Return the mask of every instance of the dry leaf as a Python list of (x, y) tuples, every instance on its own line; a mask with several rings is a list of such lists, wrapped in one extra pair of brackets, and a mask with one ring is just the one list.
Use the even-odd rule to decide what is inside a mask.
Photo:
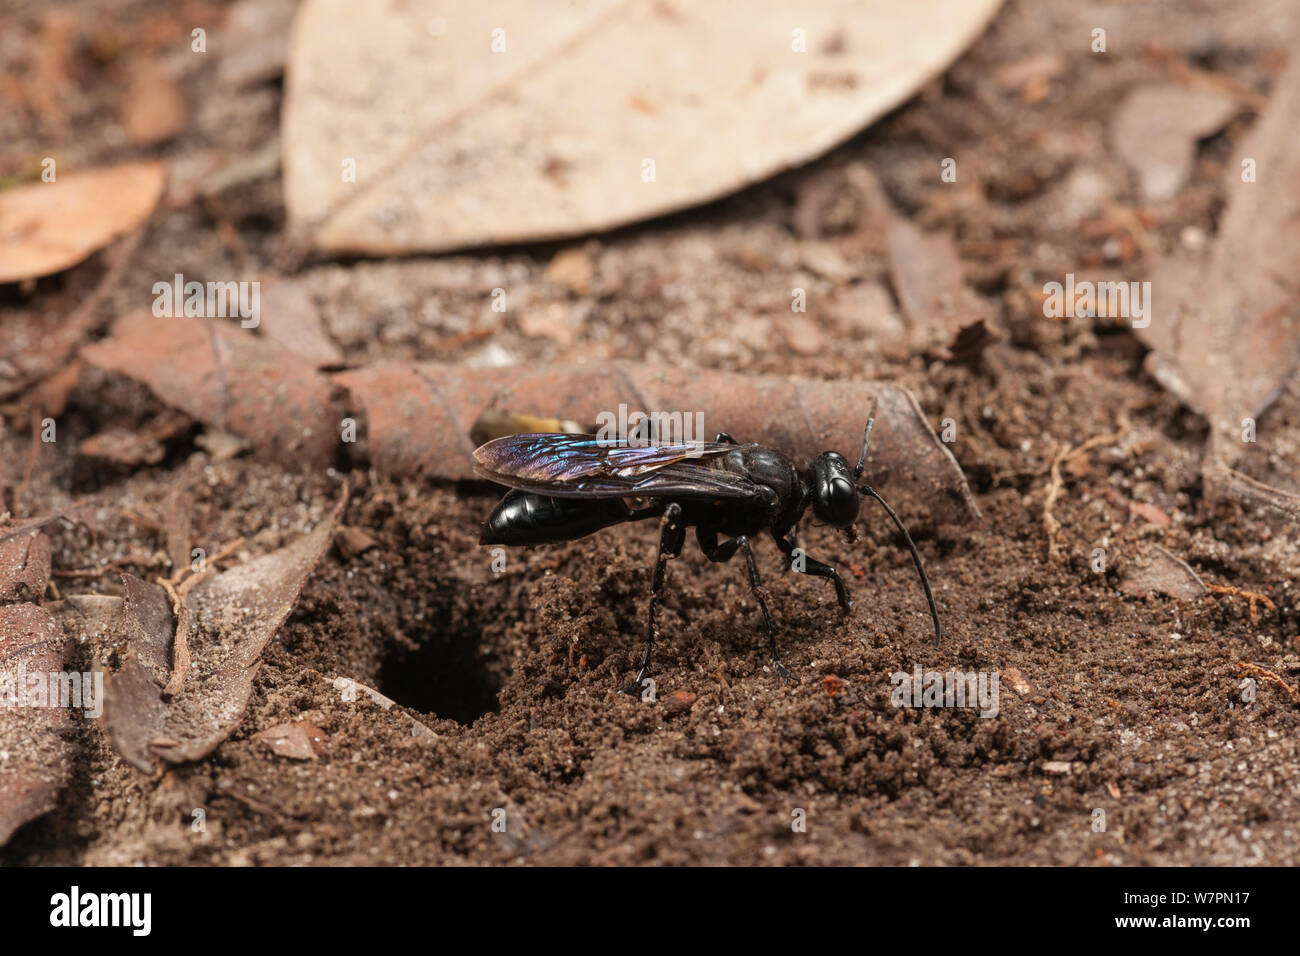
[[(873, 483), (893, 490), (915, 510), (966, 516), (979, 513), (958, 464), (930, 427), (910, 391), (892, 384), (862, 382), (833, 382), (615, 362), (600, 365), (467, 368), (430, 363), (377, 365), (327, 376), (263, 337), (211, 320), (172, 319), (160, 325), (148, 314), (116, 322), (112, 336), (81, 351), (88, 362), (144, 381), (160, 398), (196, 418), (249, 439), (267, 455), (293, 467), (326, 467), (344, 450), (388, 477), (428, 476), (449, 480), (474, 480), (471, 434), (488, 409), (587, 423), (624, 403), (632, 410), (702, 413), (707, 440), (719, 431), (776, 448), (798, 459), (810, 459), (830, 448), (855, 457), (873, 398), (880, 404), (866, 472)], [(352, 418), (365, 442), (340, 442), (340, 421)]]
[(45, 526), (59, 520), (66, 520), (70, 522), (82, 522), (103, 503), (95, 498), (88, 498), (57, 512), (36, 518), (26, 519), (13, 526), (0, 526), (0, 542), (8, 541), (14, 538), (25, 536), (31, 531)]
[(962, 265), (952, 238), (945, 233), (924, 233), (911, 223), (892, 216), (886, 236), (890, 258), (890, 277), (900, 304), (911, 326), (913, 340), (918, 345), (946, 344), (953, 341), (964, 329), (989, 318), (989, 309), (964, 281)]
[(1186, 601), (1192, 601), (1207, 593), (1207, 589), (1194, 570), (1183, 561), (1162, 547), (1154, 545), (1146, 548), (1137, 555), (1132, 562), (1126, 562), (1121, 571), (1119, 589), (1124, 593), (1134, 597), (1143, 597), (1156, 593)]
[(117, 673), (105, 675), (105, 697), (102, 726), (109, 739), (126, 760), (138, 769), (149, 773), (153, 767), (153, 756), (148, 746), (151, 733), (140, 733), (141, 728), (160, 728), (165, 720), (167, 706), (162, 699), (160, 689), (170, 671), (170, 654), (174, 638), (175, 622), (170, 601), (165, 591), (157, 585), (145, 582), (129, 574), (122, 574), (125, 593), (117, 625), (127, 645)]
[(145, 383), (161, 400), (207, 424), (254, 441), (260, 448), (273, 450), (286, 463), (309, 468), (329, 467), (339, 447), (339, 415), (332, 407), (330, 385), (310, 363), (233, 324), (211, 319), (170, 318), (161, 322), (147, 311), (115, 321), (110, 338), (86, 347), (81, 353), (92, 365), (123, 373)]
[(121, 578), (124, 590), (122, 632), (131, 650), (142, 665), (158, 678), (164, 679), (170, 674), (175, 622), (171, 603), (164, 589), (128, 573), (122, 573)]
[[(301, 588), (328, 548), (347, 495), (316, 529), (281, 549), (199, 582), (185, 597), (190, 626), (186, 641), (193, 665), (179, 695), (164, 701), (161, 680), (141, 663), (142, 654), (129, 655), (122, 668), (105, 682), (105, 724), (118, 751), (139, 770), (153, 772), (158, 758), (174, 763), (202, 759), (237, 728), (248, 702), (263, 650), (294, 608)], [(143, 590), (143, 600), (124, 613), (127, 635), (136, 649), (143, 633), (155, 648), (162, 640), (170, 615), (162, 615), (156, 592)]]
[(76, 449), (79, 455), (86, 458), (127, 468), (134, 468), (143, 464), (156, 464), (162, 461), (166, 454), (165, 442), (186, 429), (192, 423), (188, 417), (174, 411), (166, 411), (138, 429), (123, 427), (112, 427), (81, 442)]
[(49, 538), (38, 530), (33, 529), (22, 535), (0, 540), (0, 602), (25, 601), (39, 601), (43, 594), (50, 576), (52, 551)]
[(320, 366), (341, 365), (344, 360), (343, 353), (327, 333), (315, 302), (306, 286), (301, 282), (285, 279), (262, 282), (259, 332), (288, 350)]
[(966, 517), (979, 513), (960, 468), (933, 431), (910, 392), (896, 385), (865, 382), (832, 382), (614, 362), (599, 366), (548, 366), (465, 369), (431, 364), (375, 366), (340, 374), (335, 378), (349, 390), (354, 414), (365, 420), (370, 464), (385, 476), (425, 475), (454, 480), (473, 479), (471, 432), (485, 409), (494, 407), (580, 422), (594, 422), (600, 412), (626, 404), (630, 410), (701, 412), (707, 439), (724, 430), (739, 440), (763, 443), (805, 461), (830, 448), (855, 459), (861, 447), (863, 427), (873, 398), (880, 402), (866, 470), (870, 481), (909, 502), (909, 509)]
[(360, 528), (345, 526), (340, 526), (335, 533), (334, 544), (344, 558), (350, 560), (378, 546), (379, 542), (368, 532)]
[(118, 236), (135, 229), (149, 217), (161, 197), (165, 181), (165, 167), (159, 162), (140, 162), (84, 171), (58, 171), (55, 182), (36, 182), (0, 192), (0, 284), (56, 273), (77, 264)]
[(314, 760), (325, 751), (325, 736), (323, 731), (309, 720), (305, 718), (292, 723), (283, 723), (258, 733), (256, 737), (265, 742), (276, 755), (301, 760)]
[[(1300, 277), (1300, 152), (1295, 149), (1295, 130), (1300, 127), (1300, 57), (1293, 57), (1249, 139), (1235, 151), (1226, 171), (1225, 188), (1228, 204), (1216, 239), (1206, 261), (1171, 260), (1158, 264), (1152, 284), (1156, 305), (1149, 326), (1137, 333), (1154, 350), (1147, 358), (1147, 368), (1158, 381), (1209, 420), (1229, 464), (1235, 456), (1244, 417), (1256, 418), (1274, 399), (1300, 362), (1300, 306), (1297, 294)], [(1258, 182), (1243, 182), (1242, 157), (1254, 160)]]
[(711, 200), (821, 155), (900, 103), (947, 66), (990, 20), (1002, 0), (869, 0), (856, 4), (786, 0), (586, 0), (554, 6), (521, 0), (459, 5), (433, 0), (377, 5), (361, 0), (306, 0), (294, 25), (287, 70), (284, 122), (285, 193), (290, 222), (322, 250), (379, 254), (558, 238), (608, 228)]
[(1238, 103), (1227, 94), (1214, 89), (1166, 85), (1140, 87), (1130, 93), (1111, 117), (1110, 138), (1117, 152), (1137, 175), (1141, 192), (1147, 201), (1157, 201), (1171, 198), (1185, 185), (1193, 169), (1197, 141), (1220, 130), (1238, 110)]
[[(55, 706), (9, 706), (9, 692), (26, 697), (31, 677), (64, 671), (68, 642), (49, 611), (32, 604), (0, 605), (0, 703), (0, 749), (5, 755), (0, 761), (0, 846), (5, 845), (18, 827), (56, 807), (58, 795), (68, 779), (71, 746), (62, 736), (72, 727), (68, 708)], [(25, 679), (19, 683), (20, 665)]]

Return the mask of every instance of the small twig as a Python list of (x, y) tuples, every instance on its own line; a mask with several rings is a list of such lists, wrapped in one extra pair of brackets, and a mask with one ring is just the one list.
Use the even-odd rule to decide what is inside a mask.
[(162, 693), (169, 698), (179, 693), (191, 667), (191, 658), (188, 647), (188, 637), (190, 613), (187, 598), (191, 590), (210, 573), (213, 566), (243, 545), (246, 539), (242, 535), (223, 548), (207, 562), (203, 570), (192, 574), (177, 585), (177, 579), (190, 569), (186, 566), (170, 579), (158, 578), (158, 582), (168, 594), (172, 602), (176, 623), (173, 651), (173, 671)]
[(1277, 674), (1261, 666), (1248, 662), (1234, 661), (1235, 666), (1259, 677), (1265, 681), (1278, 687), (1286, 693), (1293, 703), (1300, 703), (1300, 689), (1287, 683)]
[(1046, 491), (1043, 508), (1043, 523), (1047, 534), (1049, 559), (1056, 560), (1060, 557), (1057, 536), (1061, 527), (1052, 511), (1064, 484), (1060, 469), (1061, 464), (1074, 457), (1097, 447), (1119, 443), (1130, 429), (1127, 410), (1121, 410), (1117, 418), (1117, 431), (1108, 435), (1094, 436), (1073, 449), (1063, 442), (1052, 459), (1049, 469), (1049, 481)]
[(171, 582), (160, 578), (159, 581), (172, 599), (174, 613), (177, 619), (173, 652), (173, 671), (162, 692), (164, 697), (170, 698), (179, 693), (188, 674), (191, 664), (191, 659), (188, 647), (189, 609), (186, 598), (191, 589), (208, 574), (206, 570), (188, 578), (177, 587), (173, 588)]
[(1206, 586), (1209, 591), (1216, 593), (1247, 598), (1249, 602), (1249, 610), (1252, 626), (1258, 626), (1259, 616), (1257, 604), (1262, 603), (1270, 610), (1276, 610), (1276, 605), (1264, 594), (1239, 588), (1235, 586), (1208, 584)]

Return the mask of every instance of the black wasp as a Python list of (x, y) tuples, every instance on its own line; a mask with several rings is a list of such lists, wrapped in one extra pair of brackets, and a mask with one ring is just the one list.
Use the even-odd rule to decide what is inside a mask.
[(739, 444), (723, 432), (712, 442), (627, 441), (560, 433), (510, 435), (487, 442), (474, 452), (476, 473), (511, 489), (493, 510), (481, 532), (481, 544), (530, 545), (578, 539), (614, 524), (661, 517), (660, 545), (652, 579), (644, 657), (633, 689), (638, 688), (649, 669), (654, 642), (657, 600), (664, 586), (667, 561), (680, 555), (688, 526), (694, 526), (701, 550), (710, 561), (724, 562), (743, 551), (751, 589), (761, 609), (776, 670), (784, 679), (790, 676), (779, 660), (774, 625), (762, 591), (750, 539), (766, 530), (773, 537), (791, 569), (830, 579), (845, 614), (853, 607), (843, 580), (833, 567), (796, 552), (797, 525), (809, 505), (819, 520), (850, 531), (859, 513), (859, 495), (872, 497), (882, 505), (904, 537), (920, 576), (934, 624), (936, 647), (943, 633), (934, 599), (917, 550), (897, 514), (871, 486), (856, 484), (862, 476), (875, 413), (873, 403), (857, 465), (851, 469), (841, 453), (823, 451), (802, 474), (787, 456), (756, 443)]

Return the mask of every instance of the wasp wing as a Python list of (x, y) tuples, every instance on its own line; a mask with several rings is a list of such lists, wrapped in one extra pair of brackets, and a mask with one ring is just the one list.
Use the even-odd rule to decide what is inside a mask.
[(547, 433), (505, 436), (486, 443), (474, 452), (475, 470), (482, 477), (510, 487), (556, 497), (591, 498), (616, 497), (674, 497), (746, 500), (766, 497), (770, 490), (745, 478), (712, 466), (714, 461), (737, 447), (726, 443), (696, 442), (632, 444), (585, 435)]

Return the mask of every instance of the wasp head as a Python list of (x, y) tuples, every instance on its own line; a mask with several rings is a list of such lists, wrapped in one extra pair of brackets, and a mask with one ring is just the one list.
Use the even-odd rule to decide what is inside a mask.
[(859, 494), (853, 478), (853, 474), (845, 458), (837, 452), (829, 451), (821, 454), (813, 461), (810, 471), (813, 510), (817, 518), (837, 527), (845, 528), (852, 525), (859, 513)]

